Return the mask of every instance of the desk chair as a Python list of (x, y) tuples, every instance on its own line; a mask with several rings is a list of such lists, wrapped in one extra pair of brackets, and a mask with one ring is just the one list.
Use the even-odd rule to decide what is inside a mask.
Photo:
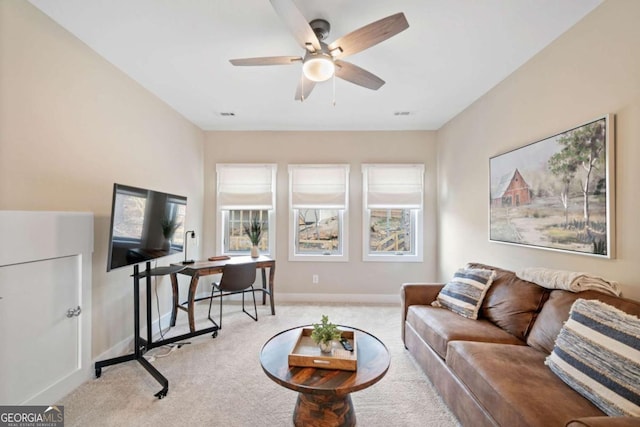
[[(221, 279), (219, 283), (212, 283), (212, 287), (208, 317), (211, 322), (220, 329), (222, 328), (222, 305), (223, 295), (230, 295), (240, 293), (242, 294), (242, 311), (257, 322), (257, 309), (253, 284), (256, 278), (256, 262), (250, 262), (252, 263), (232, 264), (225, 265)], [(214, 321), (211, 316), (212, 301), (216, 292), (219, 292), (218, 298), (220, 299), (220, 311), (219, 324)], [(244, 294), (250, 291), (253, 297), (254, 310), (255, 316), (245, 310)]]

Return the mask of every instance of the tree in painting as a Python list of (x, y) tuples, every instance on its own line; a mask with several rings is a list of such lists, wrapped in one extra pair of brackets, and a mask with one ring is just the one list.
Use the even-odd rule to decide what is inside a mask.
[(598, 169), (604, 163), (605, 135), (605, 129), (602, 121), (597, 121), (589, 124), (566, 134), (559, 138), (558, 143), (563, 146), (562, 150), (551, 157), (549, 161), (549, 165), (551, 172), (559, 177), (565, 185), (561, 195), (561, 199), (566, 213), (567, 208), (568, 194), (570, 183), (574, 178), (577, 170), (580, 166), (585, 172), (583, 180), (580, 184), (583, 196), (583, 212), (585, 224), (585, 228), (589, 228), (589, 196), (591, 175), (594, 169)]
[(560, 199), (564, 209), (565, 223), (565, 228), (567, 228), (569, 224), (569, 196), (571, 183), (575, 177), (578, 165), (573, 157), (566, 155), (562, 155), (562, 152), (556, 154), (549, 159), (549, 168), (551, 172), (559, 178), (561, 182)]

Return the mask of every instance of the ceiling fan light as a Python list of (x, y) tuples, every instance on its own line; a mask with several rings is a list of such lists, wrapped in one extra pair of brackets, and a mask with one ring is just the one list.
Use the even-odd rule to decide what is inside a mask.
[(317, 82), (325, 81), (332, 77), (335, 71), (335, 65), (332, 59), (323, 55), (318, 55), (306, 59), (303, 65), (303, 74), (310, 80)]

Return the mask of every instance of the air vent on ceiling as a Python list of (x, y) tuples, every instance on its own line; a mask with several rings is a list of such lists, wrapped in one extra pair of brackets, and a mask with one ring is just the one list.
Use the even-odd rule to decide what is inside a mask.
[(225, 117), (234, 117), (235, 115), (235, 113), (233, 112), (220, 112), (220, 116)]
[(398, 116), (408, 116), (412, 114), (411, 112), (407, 111), (398, 111), (393, 113), (395, 114), (393, 115)]

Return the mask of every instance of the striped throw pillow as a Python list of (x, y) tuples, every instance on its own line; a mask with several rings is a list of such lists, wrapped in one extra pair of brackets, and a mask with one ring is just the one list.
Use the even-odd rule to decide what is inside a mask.
[(472, 319), (477, 319), (479, 310), (483, 300), (495, 276), (495, 271), (489, 270), (468, 268), (458, 269), (453, 278), (442, 289), (436, 299), (432, 304), (433, 306), (446, 308), (464, 317)]
[(564, 325), (556, 340), (554, 349), (545, 362), (553, 372), (567, 384), (590, 401), (609, 416), (640, 416), (640, 319), (598, 300), (577, 299), (572, 306), (569, 319)]

